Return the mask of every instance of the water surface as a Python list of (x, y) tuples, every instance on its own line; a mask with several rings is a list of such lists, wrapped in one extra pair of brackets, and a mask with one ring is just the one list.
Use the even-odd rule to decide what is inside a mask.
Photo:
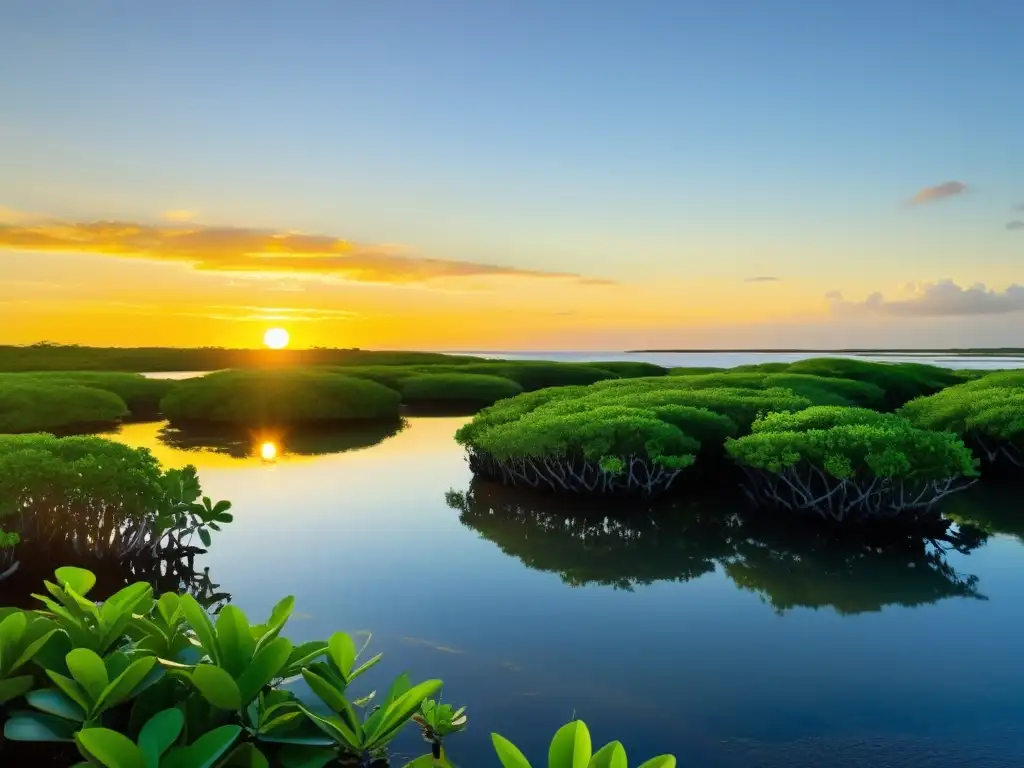
[[(674, 751), (689, 766), (1012, 766), (1024, 761), (1024, 664), (1020, 652), (1024, 615), (1024, 550), (1020, 538), (997, 531), (1021, 530), (1019, 497), (990, 490), (956, 498), (953, 512), (982, 519), (994, 533), (927, 545), (921, 539), (879, 550), (789, 533), (777, 526), (725, 525), (741, 500), (723, 495), (679, 502), (670, 512), (633, 507), (631, 521), (604, 520), (599, 508), (473, 483), (453, 433), (465, 418), (412, 418), (401, 432), (363, 430), (318, 440), (253, 432), (225, 444), (213, 436), (185, 436), (155, 424), (126, 425), (116, 438), (150, 448), (166, 466), (197, 465), (207, 494), (235, 502), (236, 522), (218, 536), (204, 562), (212, 577), (253, 620), (264, 617), (279, 596), (295, 594), (298, 608), (288, 632), (294, 642), (327, 636), (336, 629), (373, 633), (373, 647), (386, 655), (370, 686), (383, 687), (399, 671), (444, 679), (446, 700), (469, 705), (470, 730), (451, 740), (452, 756), (463, 766), (493, 766), (488, 733), (497, 729), (532, 755), (542, 756), (553, 730), (576, 715), (586, 719), (597, 739), (620, 738), (634, 758)], [(408, 755), (421, 749), (411, 734), (398, 747)]]

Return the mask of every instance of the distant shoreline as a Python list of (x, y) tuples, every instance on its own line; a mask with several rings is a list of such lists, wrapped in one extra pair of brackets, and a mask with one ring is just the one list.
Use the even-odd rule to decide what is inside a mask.
[(961, 356), (996, 356), (1017, 357), (1024, 356), (1024, 348), (930, 349), (828, 349), (782, 348), (773, 349), (757, 348), (726, 348), (721, 349), (645, 349), (625, 350), (623, 354), (720, 354), (737, 353), (770, 354), (836, 354), (933, 356), (938, 355)]

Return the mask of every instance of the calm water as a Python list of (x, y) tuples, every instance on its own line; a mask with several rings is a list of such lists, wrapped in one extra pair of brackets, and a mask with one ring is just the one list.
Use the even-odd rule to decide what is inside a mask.
[[(398, 434), (369, 431), (299, 440), (257, 434), (225, 446), (200, 437), (175, 437), (159, 424), (125, 425), (118, 439), (151, 449), (165, 465), (197, 464), (207, 494), (234, 501), (236, 521), (217, 537), (205, 563), (212, 577), (253, 620), (264, 617), (278, 597), (293, 593), (299, 604), (288, 635), (296, 642), (329, 635), (334, 629), (373, 633), (372, 647), (386, 656), (369, 685), (382, 688), (396, 672), (444, 679), (446, 700), (469, 705), (470, 729), (451, 741), (452, 756), (465, 768), (495, 766), (487, 734), (497, 729), (539, 760), (553, 731), (575, 714), (587, 719), (597, 740), (622, 739), (634, 759), (674, 751), (689, 766), (1019, 766), (1024, 760), (1024, 659), (1020, 651), (1024, 617), (1024, 545), (1011, 533), (961, 539), (959, 552), (937, 553), (919, 541), (899, 550), (859, 548), (730, 521), (738, 501), (724, 497), (682, 502), (668, 515), (635, 507), (628, 525), (582, 517), (596, 510), (472, 484), (461, 450), (451, 438), (463, 418), (415, 418)], [(956, 499), (955, 513), (975, 515), (995, 530), (1012, 531), (1020, 498), (988, 490)], [(398, 745), (405, 754), (423, 751), (414, 734)]]

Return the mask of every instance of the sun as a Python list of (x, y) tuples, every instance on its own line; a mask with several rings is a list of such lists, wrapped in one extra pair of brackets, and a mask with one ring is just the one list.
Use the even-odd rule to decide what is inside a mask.
[(272, 328), (267, 330), (263, 337), (264, 343), (268, 348), (275, 349), (281, 349), (286, 347), (289, 342), (289, 334), (284, 328)]

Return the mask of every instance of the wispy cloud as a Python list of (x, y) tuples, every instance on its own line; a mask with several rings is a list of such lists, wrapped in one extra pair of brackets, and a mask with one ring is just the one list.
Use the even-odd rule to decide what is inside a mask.
[(274, 231), (242, 227), (211, 227), (182, 222), (165, 225), (156, 225), (123, 221), (72, 222), (68, 221), (6, 222), (0, 219), (0, 250), (66, 252), (184, 262), (199, 270), (239, 274), (272, 274), (282, 277), (320, 276), (365, 283), (414, 284), (458, 278), (516, 277), (566, 279), (585, 284), (605, 284), (609, 281), (567, 273), (550, 272), (459, 260), (428, 258), (410, 254), (398, 246), (357, 244), (334, 236)]
[(1013, 284), (1002, 291), (993, 290), (980, 283), (965, 289), (951, 280), (944, 280), (934, 283), (925, 283), (911, 287), (909, 297), (901, 299), (886, 299), (879, 291), (870, 295), (862, 302), (845, 301), (841, 294), (834, 291), (826, 295), (834, 310), (842, 312), (863, 312), (888, 316), (909, 317), (939, 317), (1005, 314), (1024, 311), (1024, 285)]
[(1006, 230), (1024, 230), (1024, 220), (1012, 220), (1006, 224)]
[(744, 278), (744, 282), (753, 283), (759, 283), (778, 282), (782, 279), (780, 277), (768, 275), (761, 276), (753, 276)]
[(934, 202), (950, 198), (965, 193), (968, 189), (966, 185), (958, 181), (949, 181), (938, 185), (924, 188), (918, 191), (908, 202), (911, 205), (917, 205)]

